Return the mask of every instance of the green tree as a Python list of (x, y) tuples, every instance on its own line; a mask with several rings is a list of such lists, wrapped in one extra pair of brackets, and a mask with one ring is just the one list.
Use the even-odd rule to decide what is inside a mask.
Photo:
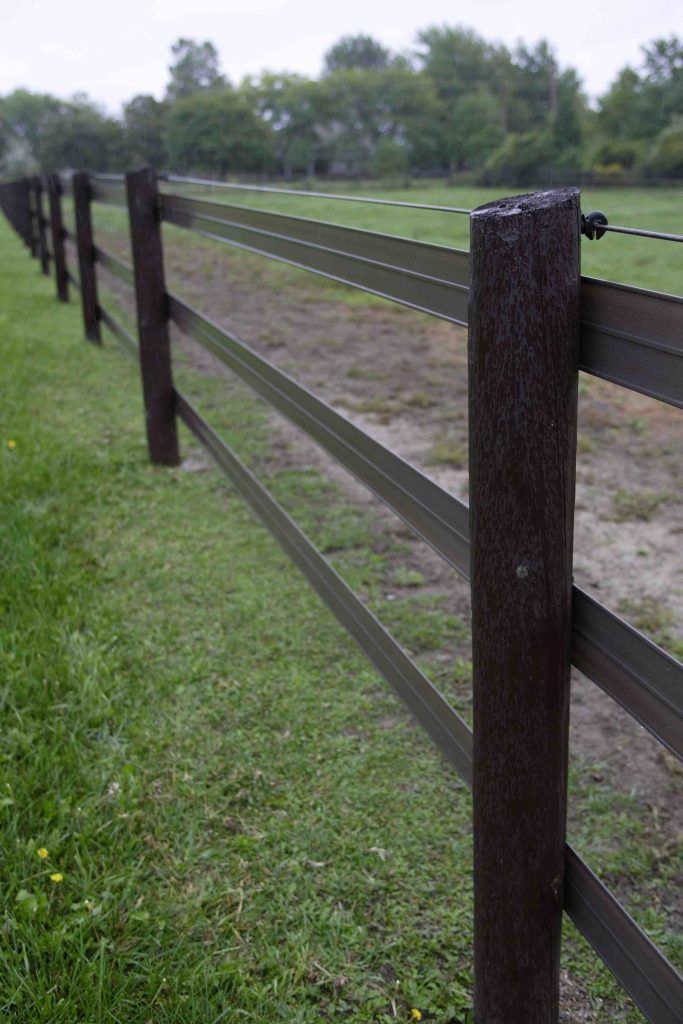
[(649, 133), (648, 125), (643, 124), (645, 109), (643, 98), (643, 83), (637, 72), (629, 67), (624, 67), (600, 102), (596, 123), (596, 131), (602, 140), (632, 140), (642, 138)]
[(553, 123), (558, 109), (558, 87), (559, 71), (557, 61), (550, 44), (545, 40), (541, 40), (532, 49), (520, 43), (513, 56), (510, 86), (512, 93), (511, 116), (508, 127), (513, 131), (522, 132), (541, 129)]
[(167, 164), (165, 133), (166, 105), (150, 95), (141, 94), (136, 96), (125, 105), (123, 111), (123, 124), (127, 147), (132, 160), (153, 166), (158, 170)]
[(485, 184), (518, 186), (542, 183), (549, 178), (556, 155), (556, 145), (551, 133), (546, 130), (533, 132), (508, 134), (503, 143), (486, 161), (483, 178)]
[(627, 66), (620, 73), (600, 101), (596, 122), (597, 143), (611, 145), (617, 142), (645, 142), (653, 145), (656, 138), (674, 119), (683, 115), (683, 44), (676, 36), (666, 39), (658, 39), (642, 48), (643, 62), (640, 71)]
[(409, 157), (405, 147), (390, 138), (383, 138), (378, 143), (372, 155), (370, 162), (370, 170), (373, 175), (382, 179), (405, 179), (409, 172), (410, 166)]
[(434, 82), (439, 98), (445, 101), (452, 101), (489, 82), (489, 65), (496, 52), (496, 48), (487, 42), (475, 32), (461, 27), (433, 26), (419, 32), (418, 39), (417, 61), (430, 79)]
[[(513, 69), (510, 53), (505, 47), (490, 44), (475, 32), (461, 27), (433, 26), (418, 33), (417, 62), (434, 86), (439, 103), (431, 122), (435, 148), (439, 154), (439, 164), (452, 170), (477, 163), (499, 143), (511, 120)], [(470, 140), (466, 136), (466, 129), (474, 132)]]
[(380, 70), (386, 68), (391, 60), (390, 52), (377, 41), (366, 35), (361, 34), (344, 36), (327, 51), (324, 57), (324, 74), (330, 74), (342, 70)]
[(36, 156), (43, 171), (66, 168), (105, 171), (119, 171), (125, 169), (128, 159), (121, 122), (107, 116), (94, 104), (83, 95), (78, 95), (68, 102), (63, 102), (45, 118)]
[(647, 163), (649, 170), (667, 177), (676, 177), (683, 178), (683, 116), (673, 120), (669, 126), (662, 131), (655, 141), (650, 157)]
[(17, 89), (0, 100), (0, 114), (6, 136), (6, 148), (22, 148), (32, 158), (37, 158), (41, 137), (49, 118), (59, 111), (61, 102), (56, 97), (41, 93), (33, 93), (25, 89)]
[(188, 38), (180, 38), (170, 47), (174, 59), (169, 67), (171, 79), (167, 89), (167, 98), (172, 102), (202, 92), (224, 86), (226, 81), (219, 71), (219, 57), (215, 46), (209, 41), (200, 43)]
[(314, 175), (316, 161), (324, 151), (323, 134), (330, 115), (327, 91), (316, 82), (299, 75), (279, 74), (265, 72), (258, 78), (247, 79), (241, 89), (247, 101), (267, 123), (272, 130), (275, 152), (286, 178), (290, 178), (294, 172), (304, 171), (310, 176)]
[(244, 96), (229, 88), (199, 93), (179, 100), (170, 108), (168, 116), (168, 146), (170, 166), (175, 170), (196, 170), (220, 176), (241, 171), (267, 171), (272, 169), (275, 157), (271, 130), (246, 101)]

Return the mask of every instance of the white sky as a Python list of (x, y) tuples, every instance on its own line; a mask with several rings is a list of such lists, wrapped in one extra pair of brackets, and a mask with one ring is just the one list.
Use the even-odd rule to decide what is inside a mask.
[(530, 44), (545, 36), (555, 45), (561, 64), (577, 67), (589, 96), (600, 94), (624, 63), (638, 63), (640, 45), (657, 37), (683, 33), (683, 0), (574, 0), (561, 5), (554, 0), (462, 0), (458, 3), (430, 0), (415, 3), (393, 0), (241, 0), (20, 0), (0, 0), (0, 95), (20, 86), (66, 97), (83, 90), (113, 113), (135, 93), (151, 93), (161, 98), (165, 89), (171, 44), (180, 35), (216, 44), (224, 71), (233, 83), (264, 69), (294, 71), (315, 76), (319, 72), (325, 50), (342, 35), (362, 32), (374, 36), (395, 51), (412, 47), (417, 30), (433, 24), (458, 24), (476, 29), (483, 37), (513, 45), (521, 38)]

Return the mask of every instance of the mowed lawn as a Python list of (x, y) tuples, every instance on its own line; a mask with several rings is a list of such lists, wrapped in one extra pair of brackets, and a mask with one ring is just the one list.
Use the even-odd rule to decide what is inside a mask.
[[(138, 373), (107, 334), (101, 350), (83, 342), (78, 303), (57, 304), (52, 287), (3, 221), (0, 225), (0, 472), (2, 476), (2, 615), (0, 645), (2, 720), (0, 799), (4, 917), (0, 941), (0, 1004), (7, 1019), (27, 1024), (287, 1022), (432, 1020), (447, 1024), (468, 1021), (472, 987), (470, 797), (243, 503), (183, 433), (183, 468), (151, 468), (146, 457)], [(382, 560), (368, 513), (353, 513), (316, 473), (274, 469), (267, 459), (267, 426), (262, 410), (223, 380), (189, 382), (205, 399), (203, 407), (247, 461), (270, 470), (272, 486), (355, 586), (372, 597), (381, 578)], [(636, 802), (607, 790), (587, 766), (572, 781), (577, 845), (630, 901), (632, 909), (672, 957), (679, 949), (667, 908), (675, 871), (674, 853), (653, 832)], [(569, 926), (563, 963), (588, 1021), (598, 1024), (643, 1020)], [(446, 618), (429, 622), (432, 633), (458, 627)]]

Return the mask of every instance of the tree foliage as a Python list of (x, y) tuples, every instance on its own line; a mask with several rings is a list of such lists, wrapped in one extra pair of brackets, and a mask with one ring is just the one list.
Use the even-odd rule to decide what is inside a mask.
[(389, 65), (391, 58), (389, 51), (370, 36), (359, 34), (360, 35), (342, 37), (336, 44), (327, 51), (324, 58), (324, 73), (330, 74), (336, 71), (349, 70), (367, 71), (384, 69)]
[(0, 99), (0, 168), (5, 174), (81, 166), (113, 171), (131, 162), (213, 174), (252, 172), (311, 176), (326, 170), (404, 176), (412, 172), (452, 173), (512, 186), (567, 179), (593, 168), (601, 180), (621, 180), (625, 175), (650, 174), (661, 178), (681, 176), (680, 143), (683, 114), (683, 43), (676, 37), (655, 40), (643, 47), (640, 67), (624, 67), (592, 110), (574, 68), (561, 67), (550, 44), (545, 40), (509, 49), (460, 26), (430, 26), (419, 32), (413, 56), (395, 55), (370, 35), (343, 36), (326, 54), (320, 78), (266, 71), (232, 88), (220, 69), (218, 52), (212, 42), (181, 38), (173, 45), (165, 100), (138, 94), (125, 105), (120, 119), (111, 117), (82, 95), (66, 100), (20, 88)]
[(182, 98), (172, 105), (168, 115), (168, 156), (170, 166), (179, 171), (202, 171), (221, 176), (241, 170), (267, 172), (272, 169), (274, 155), (271, 132), (266, 124), (247, 103), (243, 95), (227, 87)]
[(166, 139), (165, 135), (166, 105), (150, 95), (141, 94), (136, 96), (123, 107), (123, 125), (129, 155), (134, 162), (150, 165), (157, 169), (164, 167), (166, 162)]
[(219, 70), (219, 56), (214, 44), (208, 41), (200, 43), (188, 38), (179, 38), (172, 46), (171, 51), (174, 59), (169, 67), (170, 79), (167, 91), (167, 97), (171, 102), (224, 85), (225, 81)]

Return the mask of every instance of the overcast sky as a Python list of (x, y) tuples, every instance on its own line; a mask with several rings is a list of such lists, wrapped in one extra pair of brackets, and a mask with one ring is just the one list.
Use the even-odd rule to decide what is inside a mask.
[(640, 45), (657, 37), (683, 33), (683, 0), (579, 0), (561, 5), (555, 0), (423, 0), (417, 3), (394, 0), (343, 0), (337, 4), (319, 0), (106, 0), (0, 0), (0, 95), (20, 86), (66, 97), (83, 90), (114, 114), (135, 93), (152, 93), (160, 99), (166, 87), (170, 45), (179, 35), (214, 42), (220, 53), (223, 70), (233, 82), (264, 69), (294, 71), (315, 76), (320, 70), (324, 51), (342, 35), (363, 32), (374, 36), (394, 50), (405, 51), (413, 45), (417, 30), (433, 24), (459, 24), (473, 28), (486, 38), (514, 45), (520, 38), (530, 44), (545, 36), (555, 45), (561, 64), (577, 67), (589, 96), (599, 95), (626, 62), (638, 64)]

